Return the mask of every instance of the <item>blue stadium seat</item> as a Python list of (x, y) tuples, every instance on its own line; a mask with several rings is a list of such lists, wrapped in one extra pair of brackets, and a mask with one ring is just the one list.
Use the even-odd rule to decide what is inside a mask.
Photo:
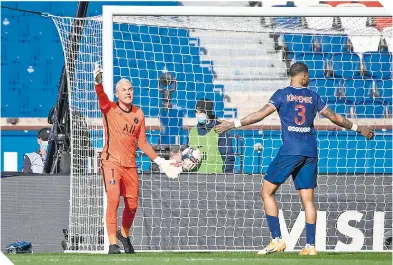
[(196, 117), (195, 108), (197, 100), (195, 91), (190, 93), (187, 93), (188, 101), (187, 99), (186, 106), (186, 115), (189, 117), (194, 118)]
[(151, 35), (159, 35), (159, 27), (155, 26), (148, 26), (148, 30), (147, 33), (149, 33)]
[(173, 62), (182, 63), (183, 61), (183, 56), (180, 54), (169, 54), (169, 55), (173, 61)]
[(373, 100), (371, 97), (372, 90), (373, 84), (373, 80), (367, 79), (347, 79), (349, 80), (345, 80), (343, 85), (345, 93), (345, 97), (348, 102), (355, 104), (359, 104), (365, 102), (372, 102)]
[(368, 105), (357, 105), (356, 108), (356, 117), (359, 118), (384, 118), (384, 112), (385, 106), (381, 105), (374, 104), (370, 105), (366, 104)]
[(200, 67), (196, 65), (190, 64), (185, 64), (184, 67), (184, 72), (187, 74), (193, 74), (200, 73)]
[(213, 92), (213, 88), (214, 88), (213, 84), (209, 83), (204, 83), (200, 82), (202, 83), (196, 83), (196, 91), (202, 93), (209, 93)]
[(153, 43), (153, 45), (152, 43), (153, 47), (152, 51), (156, 53), (163, 53), (164, 51), (163, 45), (160, 43)]
[[(283, 34), (283, 40), (286, 46), (286, 50), (290, 53), (292, 54), (308, 52), (312, 52), (313, 50), (313, 37), (312, 35), (304, 34)], [(294, 56), (290, 56), (291, 59)]]
[(145, 52), (149, 52), (153, 53), (154, 52), (153, 49), (153, 43), (148, 42), (144, 42), (143, 45), (143, 51)]
[(350, 108), (354, 106), (344, 104), (342, 103), (338, 103), (334, 104), (330, 104), (329, 106), (334, 112), (339, 114), (345, 117), (349, 117), (350, 109)]
[(363, 54), (363, 61), (365, 68), (365, 75), (378, 79), (388, 79), (392, 77), (392, 54), (388, 52), (368, 52)]
[[(222, 94), (218, 92), (214, 92), (213, 97), (215, 110), (215, 115), (219, 118), (223, 118), (224, 116), (224, 94), (222, 93)], [(224, 86), (222, 85), (216, 85), (213, 87), (213, 91), (218, 88), (222, 89), (222, 91)], [(234, 108), (234, 110), (237, 116), (237, 108)]]
[(324, 54), (322, 53), (308, 52), (310, 53), (299, 53), (295, 55), (295, 61), (298, 62), (302, 62), (306, 64), (308, 66), (309, 70), (309, 75), (311, 79), (316, 78), (322, 78), (326, 75), (324, 73), (325, 67), (324, 58)]
[(137, 28), (137, 31), (135, 32), (138, 32), (142, 34), (149, 34), (149, 28), (151, 27), (144, 25), (130, 25)]
[(354, 53), (335, 53), (337, 54), (333, 54), (332, 58), (333, 76), (335, 77), (339, 77), (347, 79), (354, 78), (359, 78), (361, 74), (361, 66), (360, 59), (358, 55)]
[(174, 37), (169, 37), (169, 43), (172, 45), (178, 45), (182, 46), (185, 45), (183, 46), (189, 45), (189, 39), (187, 37), (183, 37), (173, 36)]
[(156, 62), (161, 61), (163, 61), (159, 59), (161, 59), (159, 55), (158, 57), (157, 54), (154, 54), (154, 59), (152, 60), (147, 61), (147, 62), (146, 66), (148, 70), (155, 70), (157, 69), (157, 65)]
[(162, 42), (162, 48), (163, 52), (168, 53), (179, 54), (181, 51), (181, 47), (179, 46), (173, 46), (169, 44)]
[(139, 42), (143, 44), (145, 42), (151, 42), (150, 38), (148, 39), (144, 38), (147, 36), (148, 36), (148, 35), (137, 33), (133, 33), (131, 36), (131, 40), (135, 42)]
[(144, 34), (140, 34), (141, 40), (144, 44), (146, 43), (150, 44), (151, 43), (159, 43), (160, 41), (160, 40), (159, 36), (152, 35), (143, 33)]
[(176, 60), (185, 64), (189, 63), (190, 64), (194, 64), (199, 65), (201, 63), (200, 60), (200, 56), (198, 55), (179, 55), (180, 59), (179, 57), (180, 60)]
[(170, 72), (179, 73), (183, 73), (184, 71), (184, 66), (183, 64), (178, 62), (172, 63), (171, 63), (172, 61), (165, 60), (166, 64), (165, 65), (168, 71)]
[(339, 53), (348, 52), (347, 46), (348, 40), (348, 36), (346, 35), (315, 35), (314, 37), (314, 41), (316, 45), (316, 47), (319, 47), (319, 51), (321, 52), (330, 54), (335, 53)]
[(162, 28), (159, 28), (159, 33), (160, 35), (169, 36), (188, 37), (189, 36), (188, 34), (188, 30), (180, 28), (160, 27)]
[(319, 79), (314, 79), (310, 80), (309, 88), (313, 91), (319, 94), (323, 100), (329, 104), (330, 103), (342, 102), (345, 100), (344, 99), (343, 95), (340, 95), (343, 85), (343, 80), (341, 79), (327, 78), (317, 78)]
[(392, 79), (388, 79), (390, 80), (380, 80), (376, 82), (376, 87), (380, 98), (382, 99), (383, 103), (391, 105), (392, 103), (392, 96), (393, 84)]

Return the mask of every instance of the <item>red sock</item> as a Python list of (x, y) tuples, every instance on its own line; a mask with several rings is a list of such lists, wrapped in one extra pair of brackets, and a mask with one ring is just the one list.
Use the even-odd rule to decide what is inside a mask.
[(125, 235), (126, 236), (130, 235), (129, 234), (130, 227), (132, 226), (135, 216), (136, 212), (136, 209), (129, 209), (125, 208), (123, 212), (122, 221), (122, 228), (124, 229)]

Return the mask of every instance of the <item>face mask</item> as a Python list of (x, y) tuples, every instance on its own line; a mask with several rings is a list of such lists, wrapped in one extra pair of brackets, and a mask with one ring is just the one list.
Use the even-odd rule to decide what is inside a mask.
[(206, 114), (202, 113), (198, 113), (200, 114), (196, 114), (197, 121), (198, 123), (204, 125), (202, 124), (206, 124), (207, 118)]
[(41, 145), (42, 149), (47, 150), (48, 146), (48, 141), (42, 141)]

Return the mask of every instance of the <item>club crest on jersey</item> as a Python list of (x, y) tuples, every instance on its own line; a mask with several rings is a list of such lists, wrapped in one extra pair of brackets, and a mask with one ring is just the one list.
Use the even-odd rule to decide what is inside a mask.
[(116, 183), (115, 179), (111, 179), (109, 182), (109, 184), (114, 185)]
[(134, 123), (137, 124), (138, 124), (139, 121), (138, 118), (134, 118)]

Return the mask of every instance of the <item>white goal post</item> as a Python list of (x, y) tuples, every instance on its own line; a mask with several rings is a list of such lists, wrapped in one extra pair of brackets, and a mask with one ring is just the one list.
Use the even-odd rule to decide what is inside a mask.
[[(84, 19), (81, 47), (74, 72), (68, 72), (70, 109), (79, 111), (79, 115), (71, 114), (72, 130), (72, 163), (91, 165), (91, 159), (80, 156), (84, 148), (77, 145), (83, 136), (78, 122), (81, 116), (86, 119), (87, 126), (92, 132), (90, 138), (98, 151), (104, 142), (99, 110), (94, 91), (92, 68), (95, 61), (100, 61), (104, 69), (103, 79), (105, 91), (110, 99), (114, 100), (114, 82), (121, 77), (139, 79), (143, 71), (145, 82), (143, 86), (138, 82), (134, 89), (142, 89), (138, 93), (138, 102), (158, 109), (160, 97), (157, 87), (152, 94), (149, 86), (157, 86), (158, 76), (152, 74), (148, 65), (160, 64), (155, 71), (168, 71), (176, 75), (177, 81), (187, 96), (185, 100), (175, 99), (176, 107), (188, 114), (196, 109), (194, 102), (204, 94), (218, 99), (223, 105), (225, 95), (232, 99), (232, 103), (227, 100), (219, 117), (229, 119), (249, 113), (263, 106), (275, 90), (287, 85), (287, 64), (300, 59), (295, 56), (288, 59), (280, 40), (273, 40), (276, 36), (284, 34), (312, 36), (322, 33), (331, 36), (342, 36), (346, 32), (335, 29), (318, 30), (295, 26), (290, 28), (266, 26), (260, 23), (260, 18), (283, 17), (319, 18), (334, 17), (350, 17), (358, 20), (364, 17), (392, 17), (384, 8), (367, 8), (351, 7), (345, 8), (217, 7), (175, 6), (103, 6), (103, 16)], [(182, 174), (178, 181), (171, 181), (155, 173), (143, 171), (145, 160), (141, 160), (140, 202), (132, 232), (132, 240), (136, 251), (255, 251), (266, 245), (270, 238), (259, 193), (267, 166), (275, 155), (280, 144), (279, 121), (276, 114), (265, 121), (243, 131), (255, 129), (246, 136), (243, 132), (235, 132), (236, 143), (236, 174)], [(355, 94), (346, 96), (357, 103), (358, 116), (347, 113), (360, 124), (366, 124), (378, 129), (377, 136), (373, 143), (363, 141), (351, 132), (339, 130), (324, 119), (317, 117), (320, 162), (324, 172), (319, 175), (319, 186), (316, 190), (316, 202), (318, 210), (317, 237), (317, 249), (324, 251), (391, 251), (384, 240), (392, 225), (392, 186), (391, 163), (392, 136), (391, 105), (380, 94), (382, 112), (369, 99), (371, 92), (375, 94), (379, 83), (389, 83), (385, 70), (373, 70), (368, 79), (346, 77), (345, 65), (350, 57), (338, 56), (334, 67), (342, 68), (341, 84), (337, 85), (332, 73), (326, 83), (309, 83), (315, 89), (324, 84), (331, 89), (338, 89), (340, 93), (333, 92), (333, 97), (339, 97), (342, 89)], [(87, 173), (79, 169), (71, 172), (69, 251), (104, 253), (109, 249), (104, 224), (105, 196), (98, 171)], [(276, 198), (280, 206), (280, 225), (289, 251), (297, 250), (304, 242), (304, 214), (291, 180), (280, 188)], [(61, 37), (64, 54), (72, 47), (68, 34), (76, 19), (52, 16)], [(153, 38), (178, 39), (175, 44), (169, 43), (167, 51), (143, 51), (144, 44), (154, 48)], [(147, 114), (147, 125), (151, 127), (151, 139), (156, 142), (160, 136), (159, 113)], [(195, 118), (184, 114), (182, 127), (186, 130), (195, 125)], [(334, 70), (315, 59), (313, 71), (325, 72)], [(146, 59), (132, 65), (136, 52), (145, 53)], [(141, 34), (149, 37), (132, 39), (136, 27), (146, 30)], [(166, 55), (181, 58), (181, 63), (166, 63)], [(375, 34), (358, 30), (354, 35), (367, 38)], [(328, 99), (332, 93), (326, 88), (317, 92)], [(234, 99), (250, 105), (235, 109)], [(253, 146), (249, 146), (251, 137), (261, 139)], [(299, 39), (294, 36), (287, 44), (298, 44)], [(365, 87), (362, 95), (355, 90), (360, 84)], [(176, 34), (162, 33), (159, 29), (173, 30)], [(198, 85), (202, 86), (202, 91), (188, 91)], [(191, 50), (196, 47), (199, 53), (197, 60)], [(363, 117), (360, 113), (364, 108), (370, 112)], [(142, 50), (133, 51), (137, 41)], [(80, 240), (77, 248), (71, 238)], [(253, 154), (247, 153), (246, 148), (254, 148)], [(351, 56), (362, 59), (354, 50)], [(115, 59), (124, 63), (114, 66)], [(363, 74), (363, 69), (350, 69)], [(206, 45), (206, 52), (201, 52), (202, 45)], [(186, 102), (193, 96), (193, 105)], [(187, 29), (186, 37), (179, 33)], [(190, 75), (194, 76), (192, 82), (187, 81)], [(273, 45), (281, 47), (274, 51)], [(192, 68), (202, 72), (193, 73)], [(66, 58), (66, 65), (72, 63)]]

